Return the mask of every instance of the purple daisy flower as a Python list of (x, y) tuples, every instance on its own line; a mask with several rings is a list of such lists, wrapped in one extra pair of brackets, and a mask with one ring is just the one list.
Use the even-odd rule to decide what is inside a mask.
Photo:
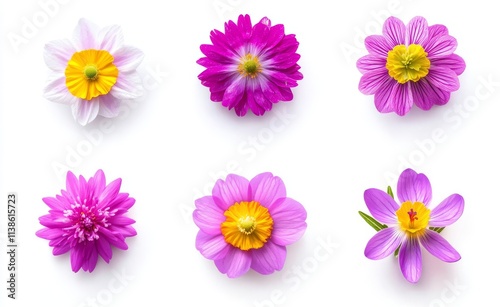
[(400, 19), (390, 16), (383, 25), (383, 35), (370, 35), (364, 41), (369, 54), (357, 60), (357, 67), (363, 75), (359, 84), (359, 90), (366, 95), (375, 95), (375, 105), (378, 111), (382, 113), (394, 112), (401, 116), (405, 115), (411, 108), (413, 104), (424, 110), (428, 110), (434, 105), (444, 105), (450, 100), (450, 92), (458, 90), (460, 85), (458, 77), (465, 69), (465, 62), (461, 57), (453, 53), (458, 45), (456, 39), (448, 34), (447, 28), (443, 25), (436, 25), (428, 26), (426, 19), (422, 17), (414, 17), (406, 27)]
[(241, 176), (232, 174), (228, 175), (225, 181), (219, 179), (213, 188), (212, 195), (200, 198), (195, 201), (196, 208), (193, 214), (194, 223), (200, 228), (196, 240), (196, 247), (204, 257), (214, 261), (219, 271), (231, 278), (238, 277), (246, 273), (250, 268), (262, 274), (270, 274), (275, 271), (283, 268), (286, 256), (286, 246), (295, 242), (301, 238), (307, 227), (306, 221), (307, 214), (303, 206), (298, 202), (286, 196), (286, 189), (281, 179), (269, 173), (261, 173), (249, 181)]
[(365, 191), (364, 196), (365, 202), (370, 212), (375, 219), (390, 226), (379, 231), (368, 241), (365, 251), (365, 256), (370, 259), (378, 260), (389, 256), (399, 248), (399, 262), (402, 273), (409, 282), (415, 283), (420, 279), (422, 268), (422, 258), (420, 244), (430, 253), (441, 260), (447, 262), (455, 262), (461, 259), (460, 254), (437, 232), (427, 227), (447, 227), (459, 219), (464, 209), (464, 198), (458, 194), (452, 194), (433, 209), (428, 208), (432, 197), (432, 190), (428, 178), (423, 174), (418, 174), (411, 169), (406, 169), (399, 177), (397, 189), (397, 194), (401, 204), (399, 204), (387, 193), (378, 189), (369, 189)]
[(142, 83), (136, 69), (143, 59), (143, 54), (138, 48), (123, 45), (123, 35), (120, 27), (115, 25), (99, 29), (96, 25), (82, 18), (75, 30), (73, 40), (68, 39), (52, 41), (45, 45), (44, 58), (47, 65), (52, 71), (45, 89), (45, 98), (52, 101), (70, 105), (74, 117), (80, 125), (85, 125), (93, 121), (98, 115), (109, 118), (116, 117), (119, 113), (120, 101), (126, 99), (133, 99), (142, 95)]
[(92, 272), (96, 265), (99, 254), (107, 264), (112, 257), (112, 245), (125, 251), (128, 247), (125, 238), (137, 235), (135, 229), (131, 226), (135, 221), (123, 215), (135, 204), (135, 199), (129, 197), (128, 193), (120, 193), (121, 179), (119, 178), (106, 185), (105, 175), (101, 169), (87, 181), (82, 175), (78, 178), (71, 172), (67, 172), (66, 185), (66, 190), (61, 190), (61, 196), (42, 198), (46, 205), (50, 207), (49, 213), (39, 218), (40, 223), (46, 227), (36, 232), (37, 237), (50, 240), (49, 246), (53, 247), (53, 255), (60, 255), (70, 251), (72, 271), (77, 272), (81, 269)]
[(298, 86), (297, 81), (303, 78), (302, 74), (298, 71), (300, 67), (297, 63), (300, 57), (296, 52), (299, 44), (293, 34), (284, 35), (284, 26), (280, 24), (271, 26), (271, 22), (266, 16), (253, 26), (249, 15), (240, 15), (236, 24), (232, 21), (225, 23), (225, 34), (215, 29), (211, 32), (210, 37), (213, 45), (201, 45), (200, 49), (206, 57), (200, 58), (197, 63), (207, 68), (198, 77), (203, 85), (210, 88), (212, 102), (220, 102), (230, 110), (234, 108), (237, 116), (244, 116), (249, 108), (255, 115), (262, 115), (267, 111), (271, 110), (273, 103), (292, 100), (293, 96), (290, 88)]

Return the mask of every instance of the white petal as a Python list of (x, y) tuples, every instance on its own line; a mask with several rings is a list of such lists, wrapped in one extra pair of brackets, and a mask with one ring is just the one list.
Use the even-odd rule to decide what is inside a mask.
[(142, 96), (143, 92), (143, 88), (142, 86), (141, 79), (138, 73), (134, 72), (130, 73), (122, 73), (120, 72), (116, 83), (112, 88), (110, 92), (115, 98), (122, 99), (133, 99)]
[(111, 118), (115, 117), (119, 114), (119, 110), (120, 102), (117, 98), (115, 98), (111, 95), (105, 95), (99, 97), (99, 103), (100, 101), (99, 110), (99, 115), (107, 118)]
[(78, 24), (74, 31), (74, 35), (73, 37), (75, 45), (77, 50), (98, 49), (97, 40), (97, 34), (99, 29), (96, 25), (91, 22), (87, 20), (82, 18), (80, 19)]
[(117, 50), (113, 55), (114, 59), (113, 64), (118, 68), (120, 72), (129, 72), (136, 69), (143, 59), (144, 55), (142, 51), (134, 47), (130, 46), (125, 46)]
[(54, 102), (60, 103), (68, 105), (72, 105), (77, 104), (79, 98), (76, 97), (69, 92), (66, 86), (65, 79), (64, 75), (57, 74), (53, 74), (48, 81), (46, 86), (44, 90), (44, 96), (45, 98)]
[(55, 71), (62, 72), (66, 69), (68, 62), (76, 50), (72, 43), (69, 39), (60, 40), (52, 41), (46, 44), (44, 48), (44, 59), (47, 66), (51, 69)]
[(78, 99), (78, 102), (71, 106), (72, 112), (74, 117), (77, 122), (83, 126), (91, 122), (95, 119), (98, 114), (99, 110), (99, 97), (89, 100)]
[(113, 54), (123, 46), (124, 39), (121, 27), (117, 25), (107, 26), (100, 30), (97, 39), (98, 45), (100, 50), (105, 50)]

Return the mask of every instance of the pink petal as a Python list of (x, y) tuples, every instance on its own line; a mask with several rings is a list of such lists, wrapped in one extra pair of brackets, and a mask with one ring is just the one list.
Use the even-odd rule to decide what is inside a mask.
[(374, 70), (364, 73), (360, 80), (359, 86), (358, 87), (361, 93), (368, 95), (374, 94), (378, 92), (382, 87), (389, 83), (390, 85), (389, 89), (391, 89), (395, 81), (389, 75), (387, 70), (384, 66), (383, 68), (374, 69)]
[(367, 258), (374, 260), (378, 260), (386, 257), (392, 254), (401, 244), (405, 235), (399, 231), (396, 227), (391, 227), (389, 228), (385, 228), (377, 232), (369, 241), (366, 246), (364, 253)]
[(428, 74), (425, 78), (434, 86), (444, 91), (451, 92), (455, 91), (459, 89), (460, 85), (458, 77), (454, 71), (449, 68), (441, 66), (437, 66), (435, 67), (431, 67)]
[(297, 241), (302, 237), (307, 227), (307, 225), (305, 221), (307, 217), (307, 213), (303, 206), (298, 202), (290, 198), (285, 198), (284, 201), (270, 209), (270, 213), (274, 223), (270, 241), (283, 246), (295, 243)]
[(112, 251), (111, 246), (108, 241), (104, 237), (100, 237), (96, 242), (96, 247), (99, 254), (106, 263), (110, 263), (109, 262), (112, 257)]
[(429, 226), (434, 227), (445, 227), (450, 225), (457, 221), (461, 216), (463, 212), (464, 208), (464, 200), (462, 196), (458, 194), (453, 194), (448, 197), (444, 200), (435, 208), (431, 212)]
[(439, 259), (446, 262), (455, 262), (461, 259), (460, 255), (441, 235), (434, 231), (430, 230), (426, 230), (425, 234), (420, 237), (420, 242), (427, 250), (430, 253)]
[(142, 61), (144, 57), (144, 55), (142, 51), (134, 47), (130, 46), (123, 46), (115, 52), (113, 54), (114, 59), (113, 63), (118, 69), (120, 73), (125, 72), (130, 72), (136, 69)]
[(368, 209), (369, 209), (371, 215), (378, 221), (382, 223), (395, 224), (397, 220), (395, 212), (399, 209), (399, 205), (395, 201), (390, 195), (383, 191), (378, 189), (373, 188), (371, 189), (367, 189), (364, 193), (364, 199)]
[(55, 210), (62, 210), (60, 211), (67, 209), (64, 203), (63, 203), (56, 198), (50, 197), (46, 197), (42, 199), (43, 202), (52, 209)]
[(401, 116), (407, 115), (412, 106), (412, 98), (411, 89), (409, 84), (401, 84), (397, 83), (393, 88), (391, 94), (390, 94), (395, 113)]
[(428, 110), (434, 105), (442, 105), (446, 103), (449, 99), (451, 93), (441, 90), (440, 88), (436, 87), (429, 83), (427, 79), (423, 78), (416, 82), (411, 82), (410, 84), (413, 97), (413, 101), (415, 105), (424, 110)]
[(95, 247), (94, 242), (90, 242), (92, 243), (87, 243), (87, 245), (85, 248), (85, 253), (86, 253), (84, 261), (82, 265), (82, 269), (85, 271), (92, 272), (95, 268), (97, 263), (98, 257), (98, 253), (96, 248)]
[(124, 40), (123, 34), (120, 26), (115, 25), (105, 27), (99, 31), (98, 35), (96, 40), (99, 47), (98, 49), (105, 50), (112, 54), (114, 54), (118, 49), (122, 47)]
[(227, 176), (226, 181), (219, 179), (216, 183), (212, 191), (212, 196), (216, 204), (224, 211), (228, 209), (231, 206), (242, 201), (251, 201), (249, 190), (249, 181), (245, 178), (235, 174), (231, 174)]
[(142, 82), (138, 73), (134, 72), (130, 72), (128, 73), (120, 73), (116, 82), (111, 89), (110, 94), (114, 97), (118, 99), (134, 99), (143, 95), (143, 91)]
[(193, 219), (196, 225), (204, 232), (211, 235), (221, 235), (221, 224), (227, 219), (224, 215), (224, 210), (218, 207), (211, 196), (206, 196), (196, 200), (195, 203), (196, 208), (193, 214)]
[(401, 270), (404, 276), (409, 282), (414, 283), (418, 282), (420, 278), (422, 270), (422, 260), (421, 249), (419, 245), (418, 240), (414, 237), (409, 237), (408, 239), (403, 241), (399, 253), (399, 261)]
[(271, 211), (276, 201), (282, 199), (286, 197), (286, 189), (284, 184), (280, 177), (275, 176), (271, 173), (267, 172), (268, 173), (262, 173), (254, 177), (250, 182), (250, 198), (258, 202), (263, 206), (267, 208)]
[(85, 259), (84, 260), (84, 255), (85, 251), (82, 244), (77, 244), (71, 249), (70, 254), (70, 259), (71, 265), (73, 272), (78, 272), (82, 266)]
[(432, 198), (432, 191), (430, 183), (427, 177), (423, 174), (418, 174), (411, 169), (407, 169), (402, 172), (398, 180), (397, 190), (397, 194), (399, 199), (401, 203), (408, 201), (415, 202), (421, 202), (427, 206), (430, 202)]
[(426, 19), (422, 17), (418, 16), (411, 19), (406, 29), (406, 40), (407, 38), (406, 44), (407, 46), (411, 44), (417, 44), (422, 45), (423, 42), (427, 41), (428, 35), (428, 25)]
[(117, 196), (121, 186), (121, 182), (122, 182), (121, 178), (118, 178), (107, 185), (103, 192), (98, 196), (98, 201), (99, 203), (103, 208), (108, 204)]
[(99, 46), (97, 42), (97, 34), (99, 30), (97, 26), (91, 22), (87, 20), (82, 18), (80, 19), (78, 24), (74, 31), (73, 39), (75, 44), (76, 50), (99, 49)]
[(239, 77), (235, 79), (231, 85), (229, 85), (224, 93), (223, 99), (222, 101), (222, 105), (231, 109), (235, 107), (239, 104), (242, 99), (243, 95), (245, 91), (245, 81), (240, 75)]
[(108, 118), (113, 118), (119, 115), (120, 108), (120, 101), (116, 98), (111, 95), (104, 95), (99, 97), (99, 111), (98, 115)]
[(51, 69), (58, 72), (64, 72), (67, 66), (68, 62), (72, 56), (76, 51), (72, 43), (69, 39), (60, 40), (52, 41), (46, 44), (44, 48), (44, 59), (47, 66)]
[(378, 111), (382, 113), (386, 113), (393, 112), (395, 108), (392, 93), (394, 88), (399, 86), (399, 83), (387, 74), (386, 78), (382, 81), (378, 89), (376, 90), (374, 100), (375, 105)]
[(236, 248), (231, 248), (227, 254), (224, 258), (215, 260), (215, 264), (221, 273), (226, 274), (227, 272), (227, 276), (231, 278), (235, 278), (240, 276), (246, 273), (250, 268), (252, 260), (250, 252), (246, 252)]
[(51, 101), (68, 105), (74, 105), (78, 104), (80, 99), (70, 93), (66, 85), (66, 78), (64, 74), (62, 75), (56, 74), (58, 75), (52, 75), (49, 79), (44, 89), (44, 97)]
[(62, 237), (65, 233), (66, 232), (58, 228), (53, 229), (49, 228), (43, 228), (45, 229), (38, 230), (36, 233), (37, 236), (44, 239), (51, 240)]
[(451, 55), (441, 57), (433, 58), (432, 61), (432, 65), (435, 66), (445, 67), (450, 69), (452, 70), (458, 75), (462, 74), (466, 67), (465, 60), (464, 62), (463, 58), (455, 54), (451, 54)]
[(395, 45), (391, 44), (391, 42), (386, 39), (386, 37), (379, 35), (371, 35), (365, 38), (365, 46), (369, 53), (372, 55), (380, 58), (386, 60), (388, 51), (392, 50)]
[(437, 39), (434, 39), (427, 43), (424, 48), (427, 53), (431, 63), (434, 58), (451, 55), (456, 49), (458, 45), (457, 41), (453, 36), (445, 35)]
[(369, 54), (369, 55), (364, 56), (359, 59), (358, 60), (356, 64), (357, 67), (360, 72), (365, 73), (376, 70), (380, 70), (384, 69), (387, 75), (387, 70), (385, 67), (386, 63), (386, 59)]
[(272, 273), (275, 271), (279, 271), (283, 268), (286, 257), (286, 247), (277, 245), (269, 241), (262, 248), (256, 249), (251, 250), (251, 258), (252, 256), (251, 268), (261, 274), (267, 275)]
[(395, 17), (391, 16), (384, 23), (383, 28), (383, 32), (384, 36), (388, 41), (389, 45), (393, 47), (397, 45), (405, 44), (405, 26), (403, 22), (399, 19)]
[(80, 125), (84, 126), (93, 121), (97, 116), (99, 112), (99, 97), (89, 100), (77, 99), (77, 102), (71, 105), (72, 114), (75, 119)]
[(233, 247), (227, 243), (222, 235), (211, 235), (207, 234), (200, 230), (197, 235), (195, 245), (197, 250), (206, 258), (212, 260), (216, 260), (224, 258)]

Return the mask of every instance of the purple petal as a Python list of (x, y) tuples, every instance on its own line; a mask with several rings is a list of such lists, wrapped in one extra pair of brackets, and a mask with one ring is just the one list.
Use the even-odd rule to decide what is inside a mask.
[(455, 262), (461, 259), (460, 254), (450, 245), (448, 241), (444, 239), (441, 235), (434, 231), (430, 230), (426, 230), (425, 234), (420, 237), (420, 242), (426, 249), (430, 253), (439, 259), (446, 262)]
[(269, 31), (269, 35), (268, 35), (266, 48), (267, 50), (271, 50), (281, 42), (285, 36), (284, 33), (284, 25), (280, 24), (276, 24), (278, 25), (272, 26), (270, 27)]
[(436, 39), (432, 39), (423, 46), (425, 51), (428, 53), (428, 56), (432, 64), (432, 60), (437, 57), (448, 56), (452, 54), (456, 50), (458, 43), (454, 37), (448, 35), (444, 35)]
[(416, 82), (411, 82), (410, 84), (413, 97), (413, 101), (415, 105), (424, 110), (429, 110), (434, 104), (439, 105), (443, 105), (448, 101), (450, 97), (450, 93), (442, 90), (436, 87), (431, 84), (424, 78)]
[(437, 66), (430, 69), (428, 74), (425, 78), (434, 86), (444, 91), (451, 92), (455, 91), (459, 89), (460, 85), (458, 77), (454, 71), (449, 68), (441, 66)]
[(52, 252), (54, 256), (61, 255), (67, 253), (71, 248), (69, 244), (64, 244), (62, 245), (56, 246), (54, 247)]
[(392, 50), (395, 45), (392, 45), (384, 36), (378, 35), (371, 35), (365, 38), (365, 46), (369, 53), (374, 56), (378, 57), (385, 60), (387, 59), (387, 53), (391, 50)]
[(242, 98), (245, 91), (245, 80), (240, 76), (238, 76), (226, 90), (224, 93), (223, 99), (222, 101), (222, 105), (231, 109), (237, 106), (240, 102)]
[(462, 74), (465, 69), (466, 65), (465, 62), (462, 57), (459, 56), (455, 54), (452, 54), (447, 56), (441, 57), (437, 57), (432, 59), (432, 65), (435, 66), (444, 67), (448, 68), (452, 70), (458, 75)]
[(99, 233), (100, 237), (104, 236), (110, 244), (115, 246), (120, 249), (125, 250), (129, 249), (127, 244), (126, 244), (124, 240), (124, 236), (120, 233), (112, 232), (111, 230), (104, 227), (99, 228)]
[(86, 253), (84, 261), (82, 265), (82, 269), (85, 271), (92, 272), (95, 268), (97, 263), (98, 257), (98, 253), (96, 248), (94, 242), (90, 242), (92, 243), (87, 243), (87, 247), (86, 245), (85, 250)]
[(51, 240), (62, 237), (65, 233), (64, 231), (58, 228), (53, 229), (49, 228), (43, 228), (45, 229), (38, 230), (36, 233), (37, 236), (41, 238)]
[(391, 96), (394, 112), (399, 115), (402, 116), (406, 115), (412, 107), (412, 100), (411, 89), (409, 84), (401, 84), (397, 83), (392, 89)]
[(121, 182), (122, 182), (121, 178), (118, 178), (107, 185), (103, 192), (98, 196), (98, 201), (102, 207), (106, 206), (117, 196), (121, 186)]
[(390, 195), (383, 191), (378, 189), (373, 188), (371, 189), (367, 189), (364, 193), (364, 199), (368, 209), (369, 209), (371, 215), (377, 220), (383, 223), (392, 224), (396, 224), (396, 215), (395, 213), (399, 208), (398, 204), (395, 201)]
[(98, 27), (94, 24), (87, 20), (82, 18), (79, 22), (75, 29), (73, 37), (76, 49), (76, 50), (99, 49), (97, 42), (97, 37)]
[(235, 278), (240, 276), (246, 273), (250, 268), (252, 260), (250, 252), (246, 252), (236, 248), (231, 248), (227, 254), (224, 258), (215, 260), (215, 264), (220, 272), (224, 274), (231, 278)]
[(402, 172), (398, 180), (397, 191), (398, 197), (401, 203), (408, 201), (415, 202), (420, 202), (427, 206), (431, 200), (432, 196), (432, 191), (430, 183), (427, 177), (423, 174), (418, 174), (411, 169), (407, 169)]
[(272, 207), (269, 211), (274, 223), (270, 241), (283, 246), (295, 243), (297, 241), (302, 237), (307, 227), (307, 225), (305, 221), (307, 217), (307, 213), (303, 206), (298, 202), (290, 198), (285, 198), (285, 200), (277, 205)]
[(458, 194), (453, 194), (448, 197), (444, 200), (435, 208), (431, 212), (429, 223), (429, 226), (434, 227), (446, 227), (452, 224), (460, 218), (463, 212), (464, 208), (464, 200), (462, 196)]
[(385, 228), (377, 232), (368, 242), (364, 252), (365, 256), (370, 259), (375, 260), (381, 259), (386, 257), (392, 254), (401, 244), (405, 235), (395, 227), (391, 227), (389, 228)]
[(112, 118), (117, 116), (119, 115), (119, 111), (120, 101), (112, 96), (113, 95), (105, 95), (99, 97), (99, 111), (98, 115), (108, 118)]
[(268, 173), (262, 173), (254, 177), (249, 183), (250, 187), (250, 198), (258, 202), (263, 206), (267, 208), (271, 211), (277, 200), (282, 199), (286, 197), (286, 189), (284, 184), (280, 177), (275, 176), (271, 173), (267, 172)]
[(361, 93), (368, 95), (374, 94), (378, 92), (384, 85), (388, 84), (390, 85), (388, 89), (391, 90), (393, 85), (395, 81), (391, 78), (387, 71), (385, 67), (376, 69), (364, 73), (360, 80), (359, 86), (358, 87)]
[(73, 105), (78, 104), (80, 99), (70, 93), (65, 82), (66, 76), (57, 74), (59, 75), (52, 75), (49, 79), (44, 89), (44, 97), (51, 101), (68, 105)]
[(44, 59), (47, 66), (51, 69), (55, 71), (61, 72), (65, 71), (69, 60), (76, 51), (71, 41), (67, 39), (62, 40), (58, 40), (47, 43), (44, 48)]
[(120, 215), (116, 215), (109, 218), (110, 223), (114, 225), (115, 226), (125, 226), (130, 225), (135, 223), (135, 220), (132, 219), (128, 217)]
[(416, 283), (420, 279), (422, 268), (422, 260), (421, 249), (419, 245), (418, 240), (414, 237), (410, 237), (406, 240), (404, 240), (401, 246), (399, 254), (399, 261), (401, 270), (404, 276), (408, 281), (412, 283)]
[(393, 47), (397, 45), (405, 44), (405, 26), (403, 22), (399, 19), (395, 17), (391, 16), (384, 23), (383, 28), (383, 32), (384, 36), (388, 41), (389, 45)]
[(422, 45), (423, 42), (427, 41), (428, 35), (428, 25), (426, 19), (422, 17), (418, 16), (411, 19), (407, 27), (406, 32), (406, 37), (407, 41), (406, 44), (407, 46), (411, 44), (417, 44)]
[(231, 206), (242, 201), (251, 201), (249, 190), (249, 181), (245, 178), (235, 174), (231, 174), (227, 176), (225, 181), (219, 179), (216, 183), (212, 191), (212, 196), (216, 204), (224, 211), (228, 209)]
[(80, 125), (84, 126), (89, 123), (93, 121), (97, 116), (99, 111), (99, 102), (98, 97), (89, 101), (81, 99), (77, 99), (76, 103), (71, 105), (71, 108), (73, 116), (77, 121)]
[(387, 74), (386, 78), (381, 83), (378, 89), (376, 90), (374, 100), (375, 105), (378, 111), (382, 113), (386, 113), (393, 112), (395, 107), (393, 101), (392, 92), (394, 88), (399, 86), (399, 83)]
[(246, 97), (246, 102), (248, 106), (253, 113), (258, 116), (262, 115), (265, 113), (265, 109), (259, 104), (256, 102), (256, 98), (254, 94), (255, 93), (254, 84), (251, 84), (246, 87), (246, 93), (244, 97)]
[(96, 247), (99, 254), (106, 263), (110, 263), (109, 262), (112, 257), (112, 251), (111, 246), (108, 241), (104, 237), (100, 237), (96, 242)]
[(83, 247), (83, 244), (77, 244), (71, 249), (70, 254), (70, 259), (71, 265), (73, 272), (78, 272), (82, 266), (84, 261), (84, 253), (85, 251)]
[(227, 243), (222, 235), (211, 235), (207, 234), (200, 230), (197, 235), (195, 244), (196, 248), (204, 257), (208, 259), (213, 260), (221, 259), (225, 257), (232, 247), (231, 245)]
[(67, 172), (66, 181), (66, 190), (71, 196), (73, 201), (78, 195), (78, 190), (79, 192), (78, 185), (78, 180), (74, 174), (70, 171)]
[(130, 72), (136, 69), (142, 61), (144, 57), (144, 53), (140, 50), (134, 47), (128, 46), (123, 46), (112, 54), (114, 58), (113, 63), (118, 69), (120, 73), (126, 72)]
[(286, 247), (277, 245), (269, 241), (262, 248), (256, 249), (251, 250), (251, 258), (252, 256), (251, 268), (261, 274), (267, 275), (272, 273), (275, 271), (279, 271), (283, 268), (286, 257)]
[(139, 97), (143, 95), (143, 91), (142, 82), (140, 77), (138, 73), (134, 72), (130, 72), (128, 73), (120, 73), (116, 82), (111, 89), (110, 94), (114, 97), (118, 99), (133, 99)]
[(56, 198), (50, 197), (46, 197), (42, 199), (43, 202), (52, 209), (55, 210), (62, 210), (60, 211), (67, 209), (67, 208), (64, 203), (60, 201)]
[(204, 232), (211, 235), (221, 235), (221, 224), (227, 219), (224, 215), (224, 210), (218, 207), (211, 196), (206, 196), (196, 200), (195, 205), (197, 209), (193, 213), (193, 219), (196, 225)]
[(122, 32), (121, 27), (115, 25), (107, 26), (100, 30), (97, 36), (96, 40), (100, 50), (105, 50), (112, 54), (114, 54), (118, 49), (122, 47), (124, 39)]
[(386, 63), (386, 59), (369, 54), (360, 58), (357, 62), (356, 65), (359, 71), (363, 73), (367, 73), (371, 71), (378, 70), (385, 70), (385, 74), (387, 74), (387, 70), (385, 67)]

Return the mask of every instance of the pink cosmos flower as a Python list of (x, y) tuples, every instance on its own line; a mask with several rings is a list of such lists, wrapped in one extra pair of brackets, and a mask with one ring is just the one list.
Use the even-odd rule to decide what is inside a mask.
[(255, 115), (262, 115), (267, 111), (271, 110), (273, 103), (292, 100), (293, 96), (290, 88), (298, 86), (297, 81), (303, 78), (302, 74), (298, 71), (300, 67), (297, 63), (300, 57), (296, 52), (299, 44), (293, 34), (284, 35), (284, 26), (280, 24), (271, 26), (271, 22), (266, 16), (253, 26), (249, 15), (240, 15), (236, 24), (232, 21), (225, 23), (225, 34), (215, 29), (211, 32), (210, 37), (213, 45), (201, 45), (200, 49), (206, 57), (200, 58), (197, 63), (207, 68), (198, 77), (203, 85), (210, 88), (212, 102), (220, 102), (230, 110), (234, 108), (237, 116), (244, 116), (249, 108)]
[(249, 181), (241, 176), (232, 174), (228, 175), (225, 181), (219, 179), (213, 188), (212, 195), (200, 198), (195, 201), (196, 208), (193, 214), (194, 223), (200, 228), (196, 240), (196, 247), (206, 259), (214, 260), (215, 264), (219, 271), (231, 278), (238, 277), (246, 273), (250, 268), (262, 274), (270, 274), (276, 270), (282, 270), (286, 256), (286, 246), (295, 242), (301, 238), (307, 227), (306, 222), (307, 213), (302, 205), (293, 199), (286, 197), (286, 192), (284, 184), (280, 178), (268, 173), (261, 173)]
[(119, 112), (120, 100), (138, 98), (142, 93), (142, 83), (136, 69), (143, 59), (143, 53), (137, 48), (124, 45), (123, 35), (120, 27), (115, 25), (100, 29), (88, 20), (80, 19), (72, 40), (67, 39), (52, 41), (45, 45), (44, 58), (47, 65), (52, 71), (45, 89), (45, 97), (52, 101), (70, 105), (74, 117), (80, 125), (85, 125), (93, 121), (97, 115), (110, 118), (117, 116)]
[(357, 67), (363, 75), (359, 84), (359, 90), (366, 95), (375, 95), (375, 105), (378, 111), (382, 113), (394, 112), (401, 116), (405, 115), (411, 108), (413, 104), (424, 110), (428, 110), (434, 105), (444, 105), (450, 100), (450, 93), (459, 89), (458, 75), (462, 74), (465, 69), (465, 62), (461, 57), (453, 53), (457, 47), (457, 42), (455, 38), (449, 35), (446, 27), (442, 25), (436, 25), (428, 26), (425, 17), (414, 17), (406, 27), (400, 19), (390, 16), (383, 25), (383, 35), (370, 35), (364, 41), (369, 54), (357, 60)]
[(421, 276), (422, 266), (421, 244), (430, 253), (441, 260), (447, 262), (455, 262), (461, 259), (460, 254), (437, 232), (427, 227), (447, 227), (459, 219), (464, 209), (464, 199), (458, 194), (452, 194), (433, 209), (428, 208), (432, 197), (432, 190), (428, 178), (423, 174), (418, 174), (411, 169), (404, 170), (398, 179), (397, 193), (400, 205), (386, 192), (376, 189), (369, 189), (365, 191), (364, 196), (365, 202), (370, 212), (375, 219), (390, 226), (379, 231), (369, 240), (365, 250), (365, 256), (370, 259), (378, 260), (389, 256), (399, 248), (399, 262), (402, 273), (409, 282), (416, 283)]
[(137, 235), (135, 229), (130, 225), (136, 222), (124, 215), (135, 204), (135, 199), (129, 197), (128, 193), (120, 193), (121, 179), (119, 178), (106, 185), (105, 175), (101, 169), (87, 181), (82, 175), (78, 178), (71, 172), (67, 172), (66, 185), (66, 190), (61, 190), (61, 196), (43, 198), (44, 202), (50, 209), (48, 214), (39, 218), (40, 223), (46, 227), (36, 232), (37, 237), (50, 240), (49, 246), (53, 247), (53, 255), (60, 255), (70, 251), (71, 266), (73, 271), (77, 272), (81, 269), (92, 272), (96, 266), (99, 254), (107, 264), (112, 257), (112, 245), (125, 251), (128, 247), (125, 238)]

